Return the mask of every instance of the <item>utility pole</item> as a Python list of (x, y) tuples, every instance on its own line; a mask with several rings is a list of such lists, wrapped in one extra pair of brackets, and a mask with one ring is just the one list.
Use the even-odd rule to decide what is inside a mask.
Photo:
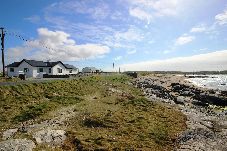
[(115, 72), (114, 69), (115, 65), (113, 61), (113, 72)]
[(5, 67), (4, 54), (4, 36), (5, 38), (4, 28), (1, 27), (0, 29), (1, 31), (1, 43), (2, 49), (1, 47), (2, 53), (2, 58), (3, 72), (3, 77), (5, 77)]

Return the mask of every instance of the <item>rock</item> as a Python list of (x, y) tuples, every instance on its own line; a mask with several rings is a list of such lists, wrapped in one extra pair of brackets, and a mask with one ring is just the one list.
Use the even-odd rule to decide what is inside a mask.
[(210, 129), (213, 129), (213, 125), (212, 121), (207, 120), (204, 120), (200, 121), (200, 125), (201, 124), (205, 126)]
[(171, 83), (172, 88), (175, 92), (176, 91), (182, 90), (182, 88), (180, 84), (178, 83)]
[(9, 140), (5, 140), (7, 141), (0, 142), (0, 150), (3, 151), (32, 151), (36, 146), (34, 142), (30, 140), (24, 139), (11, 139)]
[(175, 106), (179, 103), (179, 109), (186, 115), (187, 119), (186, 123), (187, 129), (177, 140), (178, 146), (176, 147), (176, 151), (189, 151), (194, 150), (201, 151), (199, 150), (214, 151), (227, 151), (227, 121), (226, 114), (227, 116), (227, 111), (218, 111), (218, 113), (214, 112), (213, 108), (207, 107), (210, 105), (227, 106), (227, 91), (223, 91), (211, 90), (198, 87), (191, 85), (193, 84), (188, 85), (187, 83), (183, 84), (183, 81), (177, 80), (173, 78), (168, 81), (168, 75), (163, 75), (163, 78), (157, 76), (153, 77), (137, 78), (133, 84), (142, 89), (146, 95), (149, 100), (154, 101), (160, 101), (165, 103), (169, 103)]
[(178, 143), (182, 143), (186, 142), (190, 140), (200, 140), (204, 138), (205, 139), (214, 139), (215, 135), (213, 132), (199, 128), (198, 129), (190, 130), (188, 130), (181, 134), (182, 135), (178, 138), (177, 142), (178, 140)]
[(199, 95), (195, 95), (193, 98), (205, 104), (208, 104), (220, 106), (227, 106), (227, 99), (224, 97), (212, 95), (206, 94), (201, 94)]
[(14, 136), (14, 134), (18, 131), (17, 127), (16, 129), (9, 129), (3, 132), (3, 134), (2, 139), (5, 140), (6, 140)]
[(46, 129), (48, 130), (43, 130), (36, 132), (33, 136), (33, 137), (39, 145), (40, 144), (45, 143), (49, 145), (55, 146), (59, 146), (63, 144), (64, 140), (66, 139), (65, 132), (64, 130), (54, 130), (48, 129), (50, 130)]
[(221, 91), (221, 95), (224, 96), (226, 96), (227, 98), (227, 91)]
[(175, 100), (174, 98), (174, 102), (177, 104), (179, 104), (184, 105), (185, 99), (184, 97), (180, 96), (178, 96)]
[(195, 94), (190, 91), (183, 91), (179, 94), (182, 96), (193, 96)]

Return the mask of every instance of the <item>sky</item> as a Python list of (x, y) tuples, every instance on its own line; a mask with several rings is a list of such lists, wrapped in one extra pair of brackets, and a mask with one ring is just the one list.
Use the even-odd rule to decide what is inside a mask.
[[(227, 0), (47, 0), (2, 0), (1, 5), (0, 26), (5, 28), (5, 59), (7, 64), (24, 59), (31, 59), (47, 61), (62, 61), (66, 63), (72, 64), (81, 69), (86, 66), (94, 66), (105, 71), (118, 71), (119, 66), (122, 71), (182, 71), (227, 70)], [(113, 62), (115, 66), (113, 70)]]

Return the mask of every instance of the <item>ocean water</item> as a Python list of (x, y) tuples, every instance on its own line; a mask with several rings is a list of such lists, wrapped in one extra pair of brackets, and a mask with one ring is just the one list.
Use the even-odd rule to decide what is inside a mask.
[[(205, 75), (209, 77), (204, 78), (189, 78), (185, 80), (187, 80), (200, 87), (201, 87), (218, 90), (227, 91), (227, 75)], [(196, 76), (195, 74), (194, 76)]]

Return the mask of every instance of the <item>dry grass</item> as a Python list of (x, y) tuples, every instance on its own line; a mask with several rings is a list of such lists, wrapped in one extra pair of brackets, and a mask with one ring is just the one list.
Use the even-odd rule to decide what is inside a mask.
[(13, 82), (22, 81), (18, 78), (14, 78), (16, 77), (11, 78), (7, 77), (2, 77), (2, 75), (0, 75), (0, 82)]
[[(93, 150), (97, 149), (102, 150), (171, 150), (175, 144), (176, 135), (185, 129), (185, 116), (172, 108), (161, 104), (153, 103), (144, 98), (141, 91), (128, 84), (130, 77), (119, 75), (113, 76), (98, 76), (86, 77), (72, 80), (58, 81), (47, 83), (19, 85), (19, 86), (0, 87), (0, 129), (10, 127), (26, 120), (35, 119), (40, 119), (47, 118), (50, 112), (66, 106), (75, 105), (75, 110), (79, 113), (66, 123), (67, 127), (67, 139), (64, 144), (59, 150)], [(38, 149), (45, 149), (45, 146), (38, 146)]]

